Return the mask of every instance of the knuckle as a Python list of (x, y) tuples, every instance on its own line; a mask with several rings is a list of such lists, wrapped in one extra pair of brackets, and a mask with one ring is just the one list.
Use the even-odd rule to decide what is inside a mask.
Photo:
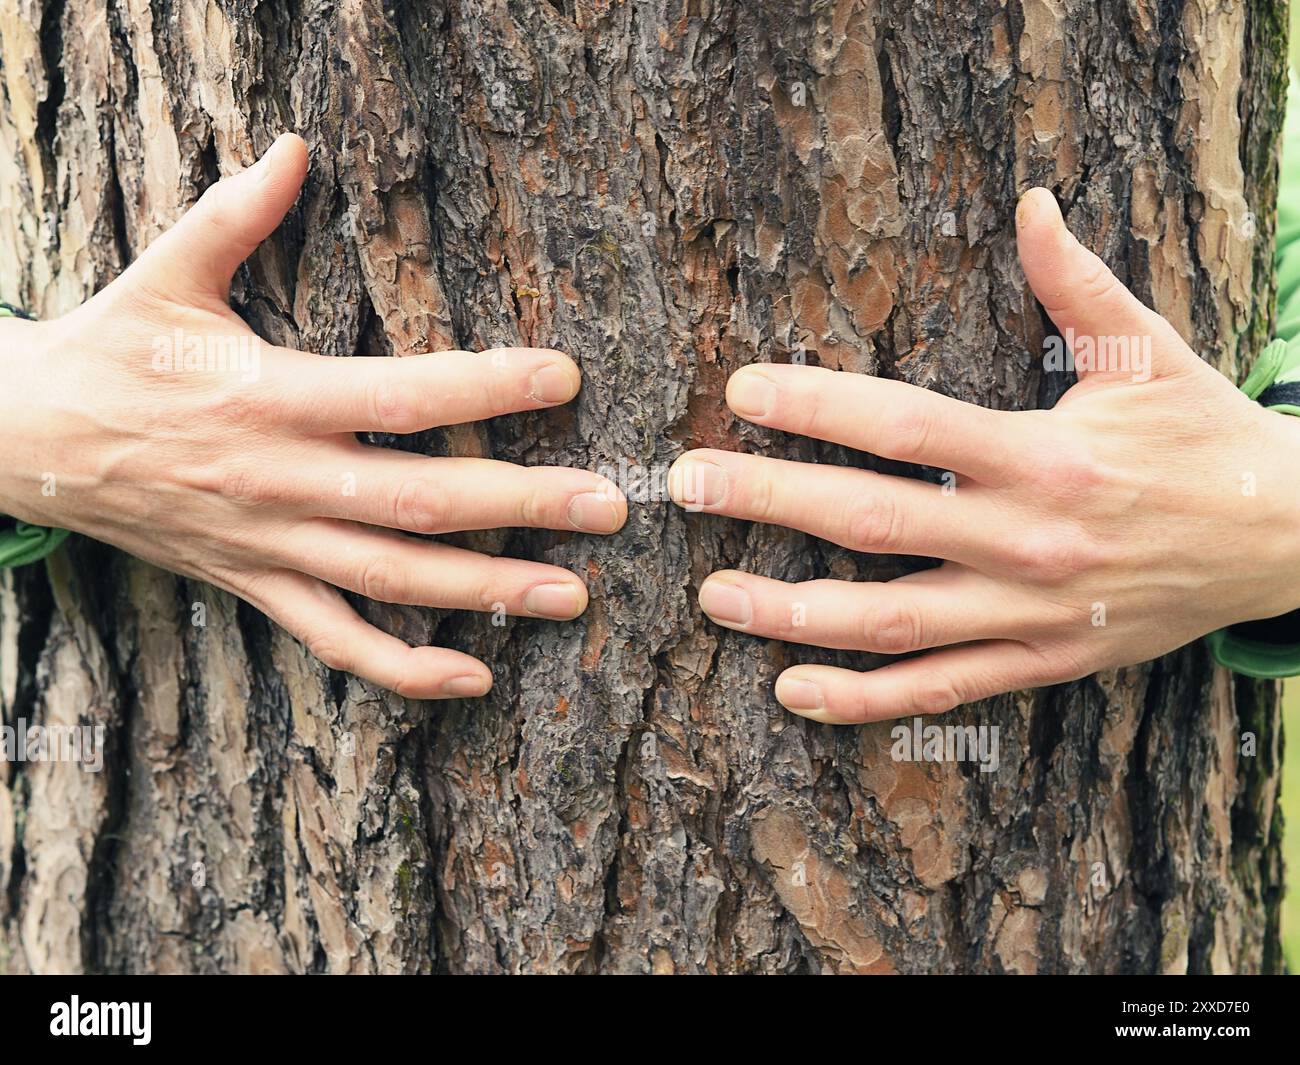
[(199, 217), (205, 225), (221, 233), (227, 231), (231, 221), (229, 207), (231, 187), (231, 178), (227, 177), (220, 179), (207, 187), (196, 202), (194, 209), (199, 212)]
[(1089, 302), (1103, 300), (1113, 294), (1116, 289), (1120, 287), (1118, 280), (1102, 259), (1090, 252), (1090, 260), (1080, 279), (1077, 291), (1077, 298), (1081, 301)]
[(902, 545), (904, 538), (903, 517), (895, 500), (884, 492), (870, 492), (862, 495), (850, 504), (849, 511), (846, 546), (854, 551), (892, 553)]
[(309, 652), (328, 668), (334, 670), (347, 670), (349, 665), (349, 659), (343, 643), (339, 642), (332, 634), (318, 633), (304, 636), (304, 642)]
[(769, 600), (760, 600), (756, 605), (755, 620), (765, 632), (770, 632), (770, 638), (795, 642), (807, 640), (809, 590), (815, 582), (806, 582), (789, 586), (787, 598), (773, 598)]
[[(819, 374), (800, 388), (791, 390), (790, 397), (784, 406), (790, 415), (794, 430), (802, 435), (817, 437), (826, 414), (824, 400), (835, 385), (835, 380), (832, 376), (824, 379)], [(831, 375), (832, 371), (826, 370), (826, 374)]]
[(544, 491), (540, 489), (526, 491), (519, 503), (518, 519), (522, 528), (540, 528), (547, 527), (548, 500)]
[(520, 380), (523, 375), (521, 368), (510, 363), (490, 358), (486, 352), (478, 356), (484, 375), (484, 395), (488, 408), (493, 411), (504, 412), (518, 407), (522, 393), (527, 392), (527, 380)]
[(212, 241), (225, 245), (247, 244), (249, 240), (249, 227), (239, 206), (240, 197), (237, 181), (239, 175), (233, 175), (221, 179), (206, 189), (197, 202), (195, 209), (200, 223)]
[(762, 523), (771, 523), (775, 516), (775, 490), (772, 478), (760, 470), (746, 480), (743, 489), (747, 512), (752, 515), (752, 520)]
[(1033, 579), (1044, 584), (1059, 584), (1067, 582), (1095, 568), (1100, 559), (1100, 553), (1095, 544), (1079, 529), (1068, 529), (1036, 535), (1022, 542), (1016, 563)]
[(400, 388), (388, 374), (384, 374), (368, 386), (367, 404), (374, 424), (385, 430), (399, 435), (418, 431), (420, 427), (418, 409), (413, 397), (408, 390)]
[(938, 432), (933, 407), (928, 403), (908, 402), (893, 419), (887, 432), (893, 457), (904, 462), (921, 462), (929, 452)]
[(440, 495), (426, 482), (417, 479), (403, 481), (399, 487), (394, 500), (394, 527), (416, 533), (432, 534), (447, 530), (449, 516), (448, 509)]
[(936, 674), (927, 677), (917, 685), (912, 695), (913, 712), (922, 715), (939, 714), (954, 709), (964, 701), (950, 679), (944, 676)]
[(417, 685), (408, 673), (404, 670), (382, 685), (397, 695), (405, 697), (413, 697), (418, 690)]
[(1035, 685), (1064, 683), (1085, 677), (1104, 667), (1104, 663), (1097, 658), (1093, 649), (1080, 642), (1072, 640), (1060, 640), (1035, 652), (1035, 664), (1028, 679)]
[(1090, 460), (1066, 462), (1055, 474), (1056, 487), (1059, 493), (1077, 502), (1085, 502), (1102, 490), (1107, 483), (1107, 478), (1098, 465)]
[(236, 468), (224, 472), (221, 478), (220, 493), (223, 498), (238, 505), (252, 507), (268, 502), (273, 495), (264, 479), (245, 468)]
[(473, 611), (489, 613), (497, 609), (500, 604), (510, 603), (518, 600), (518, 595), (507, 595), (500, 585), (493, 584), (490, 578), (476, 583), (471, 590), (465, 608)]
[(1035, 488), (1059, 497), (1077, 501), (1079, 496), (1095, 492), (1106, 486), (1108, 480), (1102, 466), (1093, 454), (1085, 448), (1068, 445), (1057, 448), (1037, 462), (1030, 465), (1028, 471)]
[(865, 633), (869, 649), (888, 654), (900, 654), (920, 649), (926, 646), (924, 623), (919, 612), (914, 605), (906, 602), (894, 602), (881, 606), (866, 622)]
[(388, 554), (376, 554), (368, 559), (363, 566), (358, 584), (358, 590), (366, 597), (375, 601), (397, 603), (405, 601), (406, 583), (398, 564)]

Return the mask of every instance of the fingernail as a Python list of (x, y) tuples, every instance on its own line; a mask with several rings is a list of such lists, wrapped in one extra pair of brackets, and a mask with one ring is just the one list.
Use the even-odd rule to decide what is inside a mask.
[(533, 615), (560, 620), (567, 620), (577, 616), (581, 611), (581, 600), (578, 590), (574, 585), (566, 583), (540, 584), (526, 593), (523, 603), (525, 609)]
[(824, 695), (820, 687), (812, 682), (799, 679), (779, 680), (776, 687), (777, 698), (789, 711), (796, 713), (804, 713), (818, 711), (824, 708)]
[(749, 418), (761, 418), (770, 414), (775, 405), (777, 390), (773, 382), (759, 371), (753, 370), (742, 370), (732, 377), (727, 392), (728, 405), (739, 415)]
[(537, 402), (548, 403), (561, 403), (572, 399), (576, 392), (572, 373), (558, 365), (550, 364), (536, 371), (530, 379), (529, 397)]
[(569, 522), (576, 530), (597, 533), (612, 533), (620, 527), (620, 515), (613, 502), (603, 494), (596, 491), (575, 496), (568, 507), (567, 516)]
[(441, 693), (448, 697), (460, 698), (477, 697), (486, 694), (491, 686), (490, 681), (480, 675), (464, 675), (449, 680), (441, 687)]
[(713, 579), (705, 582), (699, 592), (699, 603), (702, 611), (715, 621), (727, 625), (746, 626), (752, 621), (753, 613), (751, 596), (743, 588), (722, 580)]
[(728, 474), (725, 468), (715, 463), (704, 460), (684, 459), (675, 466), (671, 474), (670, 492), (675, 501), (686, 506), (703, 507), (720, 505), (726, 497), (728, 488)]

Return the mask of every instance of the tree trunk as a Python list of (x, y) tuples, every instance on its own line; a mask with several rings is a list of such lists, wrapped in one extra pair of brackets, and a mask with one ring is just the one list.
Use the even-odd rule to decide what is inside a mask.
[(569, 351), (584, 370), (583, 393), (567, 408), (383, 444), (621, 472), (635, 501), (626, 531), (612, 539), (510, 531), (458, 541), (571, 567), (591, 585), (590, 611), (569, 625), (363, 604), (390, 632), (483, 655), (497, 679), (485, 701), (412, 703), (321, 667), (293, 640), (233, 598), (76, 537), (50, 564), (5, 576), (0, 587), (0, 705), (6, 721), (106, 725), (104, 772), (51, 762), (0, 764), (0, 968), (8, 971), (631, 972), (1252, 971), (1278, 969), (1280, 733), (1276, 690), (1215, 669), (1200, 643), (1152, 664), (960, 708), (939, 723), (1000, 727), (1000, 769), (893, 760), (892, 722), (838, 730), (787, 715), (770, 694), (778, 671), (800, 660), (869, 664), (874, 660), (757, 640), (702, 620), (693, 591), (711, 569), (736, 566), (787, 579), (891, 577), (920, 562), (854, 555), (793, 532), (683, 512), (664, 500), (662, 474), (684, 447), (719, 446), (844, 464), (875, 461), (735, 421), (721, 401), (727, 375), (750, 362), (795, 360), (901, 379), (996, 408), (1051, 406), (1062, 389), (1041, 367), (1050, 326), (1017, 267), (1013, 217), (1016, 194), (1035, 183), (1054, 189), (1074, 230), (1221, 371), (1238, 378), (1269, 333), (1277, 139), (1285, 77), (1285, 11), (1264, 0), (947, 0), (933, 7), (908, 0), (285, 0), (4, 0), (0, 8), (0, 295), (50, 318), (108, 282), (220, 175), (248, 164), (285, 128), (305, 136), (313, 163), (299, 207), (235, 280), (235, 306), (265, 338), (338, 358), (526, 343)]

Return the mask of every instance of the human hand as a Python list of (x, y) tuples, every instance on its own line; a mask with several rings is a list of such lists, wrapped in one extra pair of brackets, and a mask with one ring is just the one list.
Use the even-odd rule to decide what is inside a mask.
[(329, 666), (358, 674), (400, 694), (420, 698), (478, 696), (491, 688), (492, 674), (480, 661), (454, 650), (410, 646), (361, 620), (335, 587), (387, 602), (488, 611), (564, 620), (581, 615), (587, 604), (586, 587), (575, 575), (554, 566), (494, 557), (402, 536), (515, 526), (598, 533), (614, 533), (626, 520), (626, 501), (610, 482), (589, 472), (464, 458), (432, 458), (362, 445), (356, 431), (405, 433), (562, 404), (578, 393), (580, 370), (560, 352), (536, 349), (440, 353), (399, 358), (328, 358), (262, 343), (227, 303), (233, 272), (279, 224), (296, 199), (308, 166), (304, 143), (287, 134), (252, 168), (218, 183), (123, 275), (88, 302), (57, 321), (3, 323), (5, 390), (0, 400), (0, 510), (25, 522), (79, 531), (170, 570), (211, 583), (240, 596), (283, 625)]
[[(796, 365), (752, 365), (728, 381), (727, 405), (746, 421), (838, 443), (885, 457), (955, 472), (950, 488), (901, 477), (710, 450), (690, 451), (675, 464), (669, 483), (674, 500), (695, 509), (799, 529), (856, 551), (928, 556), (946, 560), (941, 566), (881, 584), (820, 580), (793, 585), (734, 570), (711, 574), (699, 591), (701, 609), (720, 625), (748, 633), (832, 648), (921, 654), (865, 673), (813, 664), (791, 667), (776, 680), (776, 696), (792, 712), (834, 724), (940, 712), (998, 693), (1059, 682), (1156, 657), (1224, 625), (1278, 615), (1300, 606), (1300, 420), (1258, 407), (1194, 354), (1169, 323), (1141, 303), (1067, 231), (1051, 193), (1037, 188), (1024, 195), (1016, 212), (1019, 248), (1025, 278), (1064, 336), (1073, 338), (1080, 379), (1051, 411), (1000, 412), (960, 402), (905, 383)], [(1085, 367), (1087, 345), (1112, 357)]]

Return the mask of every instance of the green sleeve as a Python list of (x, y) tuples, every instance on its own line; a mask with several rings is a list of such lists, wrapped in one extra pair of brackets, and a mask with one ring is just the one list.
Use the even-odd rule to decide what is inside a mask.
[[(1288, 92), (1278, 197), (1276, 263), (1278, 285), (1277, 338), (1264, 349), (1241, 388), (1248, 397), (1283, 414), (1300, 415), (1300, 88), (1294, 78)], [(1252, 677), (1271, 678), (1300, 676), (1300, 610), (1280, 617), (1236, 625), (1210, 634), (1206, 639), (1217, 662), (1230, 669)]]
[(6, 528), (0, 528), (0, 569), (20, 566), (41, 560), (54, 551), (69, 535), (66, 530), (48, 529), (17, 522)]
[(1300, 84), (1293, 79), (1287, 98), (1287, 111), (1284, 127), (1277, 215), (1277, 240), (1275, 257), (1278, 285), (1277, 337), (1289, 341), (1294, 339), (1300, 331), (1300, 299), (1295, 298), (1300, 291), (1300, 98)]
[[(38, 561), (53, 552), (68, 537), (68, 532), (64, 530), (41, 528), (0, 516), (0, 569), (19, 566)], [(0, 317), (30, 317), (17, 309), (0, 302)]]

